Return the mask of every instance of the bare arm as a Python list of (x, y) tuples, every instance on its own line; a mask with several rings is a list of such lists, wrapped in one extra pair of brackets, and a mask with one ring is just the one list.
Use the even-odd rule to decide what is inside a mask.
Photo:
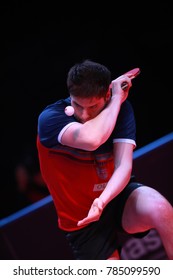
[(107, 185), (105, 189), (102, 193), (99, 198), (102, 200), (104, 207), (115, 197), (122, 191), (129, 181), (131, 176), (133, 159), (133, 152), (134, 146), (133, 144), (125, 143), (115, 143), (114, 146), (114, 151), (115, 167), (114, 172)]
[[(78, 148), (91, 151), (96, 149), (108, 139), (112, 132), (115, 126), (120, 109), (122, 104), (126, 99), (128, 97), (128, 93), (131, 86), (131, 80), (126, 76), (122, 76), (111, 82), (112, 92), (112, 97), (110, 101), (106, 107), (94, 118), (84, 123), (84, 124), (76, 122), (69, 126), (65, 132), (64, 132), (61, 140), (63, 145), (72, 146), (70, 147)], [(127, 90), (122, 90), (121, 85), (125, 80), (128, 84)]]
[(114, 145), (114, 149), (115, 167), (114, 172), (108, 183), (106, 187), (99, 197), (94, 200), (92, 204), (88, 213), (88, 216), (86, 217), (82, 220), (78, 222), (78, 226), (82, 226), (91, 222), (99, 220), (100, 217), (102, 212), (106, 205), (124, 189), (130, 179), (132, 169), (133, 153), (134, 146), (132, 144), (124, 143), (117, 143), (115, 144)]

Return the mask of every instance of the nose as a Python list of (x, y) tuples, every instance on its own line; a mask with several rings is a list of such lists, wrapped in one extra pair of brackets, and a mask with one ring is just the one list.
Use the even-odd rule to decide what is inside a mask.
[(85, 108), (84, 110), (83, 108), (81, 116), (82, 121), (86, 122), (90, 117), (88, 112)]

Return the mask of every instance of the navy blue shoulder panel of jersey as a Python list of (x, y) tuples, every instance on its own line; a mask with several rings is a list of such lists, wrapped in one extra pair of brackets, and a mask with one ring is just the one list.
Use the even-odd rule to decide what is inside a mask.
[(77, 120), (72, 116), (67, 116), (64, 111), (65, 107), (69, 105), (71, 105), (70, 98), (66, 98), (68, 99), (62, 99), (54, 103), (47, 106), (41, 113), (38, 118), (38, 135), (42, 144), (47, 147), (53, 147), (57, 145), (58, 141), (58, 136), (61, 130), (68, 124), (72, 122), (75, 122)]
[(117, 122), (114, 130), (112, 134), (113, 135), (113, 139), (122, 138), (134, 140), (136, 143), (136, 123), (135, 118), (134, 111), (131, 104), (127, 99), (121, 106), (121, 108), (120, 112), (118, 116)]
[[(62, 99), (54, 103), (49, 105), (43, 110), (39, 116), (38, 121), (38, 134), (41, 142), (44, 146), (49, 147), (55, 147), (58, 143), (58, 136), (61, 130), (68, 124), (76, 121), (75, 116), (67, 116), (64, 112), (65, 107), (71, 104), (70, 97), (66, 99)], [(102, 144), (106, 147), (108, 145), (112, 145), (114, 139), (120, 138), (129, 139), (136, 141), (136, 127), (134, 114), (133, 109), (129, 101), (127, 99), (121, 106), (120, 112), (117, 120), (116, 125), (110, 137), (107, 142), (108, 143)]]

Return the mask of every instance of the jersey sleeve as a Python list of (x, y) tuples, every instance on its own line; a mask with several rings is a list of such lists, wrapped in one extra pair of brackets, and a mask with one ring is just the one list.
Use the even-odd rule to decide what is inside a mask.
[(136, 148), (136, 123), (135, 118), (134, 111), (131, 104), (127, 99), (122, 105), (121, 108), (114, 131), (113, 132), (113, 143), (118, 142), (123, 142), (132, 143)]
[(58, 135), (59, 137), (60, 132), (64, 130), (67, 125), (67, 127), (71, 124), (75, 122), (75, 118), (72, 116), (67, 116), (64, 112), (64, 110), (67, 105), (64, 101), (59, 101), (55, 103), (47, 106), (41, 113), (38, 118), (38, 135), (41, 143), (45, 146), (50, 148), (51, 147), (56, 147), (56, 144), (57, 146), (59, 140)]

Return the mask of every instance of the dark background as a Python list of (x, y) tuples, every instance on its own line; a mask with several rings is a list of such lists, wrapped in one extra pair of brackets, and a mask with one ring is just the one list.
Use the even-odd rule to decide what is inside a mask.
[[(133, 68), (137, 67), (141, 68), (141, 73), (133, 82), (133, 86), (130, 93), (129, 98), (133, 105), (136, 117), (137, 127), (137, 149), (173, 131), (172, 72), (172, 58), (173, 46), (172, 35), (172, 8), (165, 2), (152, 7), (140, 3), (135, 5), (131, 3), (114, 3), (107, 1), (103, 3), (89, 2), (74, 3), (51, 1), (44, 3), (37, 1), (8, 1), (8, 3), (0, 4), (0, 34), (1, 38), (0, 51), (0, 80), (1, 102), (1, 181), (2, 189), (9, 187), (9, 197), (13, 183), (13, 171), (16, 164), (24, 153), (36, 151), (35, 143), (37, 127), (37, 118), (42, 109), (50, 103), (67, 96), (66, 83), (67, 72), (73, 64), (87, 58), (91, 59), (104, 64), (111, 70), (113, 79)], [(8, 201), (6, 197), (3, 201), (8, 209)]]

